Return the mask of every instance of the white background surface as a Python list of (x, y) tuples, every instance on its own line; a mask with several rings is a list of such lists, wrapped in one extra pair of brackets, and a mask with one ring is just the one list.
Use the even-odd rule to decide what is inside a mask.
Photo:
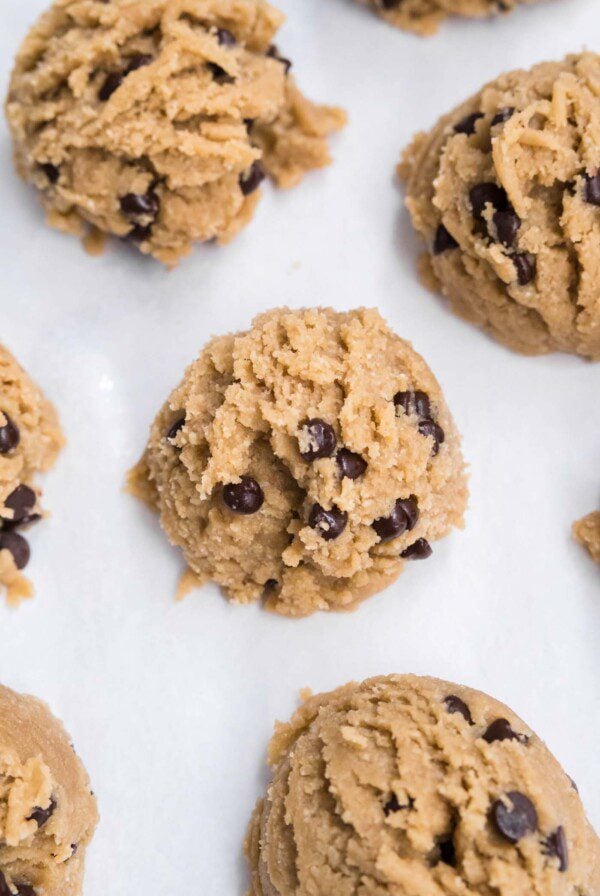
[[(117, 244), (99, 260), (86, 257), (76, 240), (45, 228), (33, 192), (13, 177), (7, 128), (0, 131), (1, 296), (0, 336), (58, 405), (69, 444), (44, 486), (52, 519), (31, 532), (36, 598), (15, 612), (0, 606), (0, 678), (6, 685), (44, 697), (63, 718), (91, 775), (103, 816), (88, 861), (86, 896), (182, 893), (241, 896), (245, 882), (241, 846), (248, 817), (265, 781), (264, 754), (274, 719), (289, 717), (301, 686), (325, 690), (353, 678), (398, 670), (430, 674), (480, 687), (510, 704), (543, 736), (577, 782), (593, 822), (600, 828), (600, 580), (597, 569), (570, 537), (570, 522), (599, 505), (600, 369), (568, 355), (531, 359), (513, 355), (453, 316), (417, 282), (417, 248), (393, 174), (400, 150), (414, 133), (501, 71), (600, 43), (598, 0), (549, 0), (492, 23), (453, 22), (427, 41), (395, 31), (349, 0), (279, 0), (290, 17), (278, 42), (309, 96), (346, 106), (351, 124), (333, 143), (335, 164), (286, 194), (268, 188), (255, 220), (229, 248), (201, 247), (173, 273)], [(172, 598), (183, 566), (148, 511), (121, 491), (125, 471), (138, 457), (154, 414), (209, 335), (246, 327), (255, 313), (281, 305), (378, 306), (398, 333), (412, 341), (438, 375), (463, 436), (472, 494), (466, 529), (437, 544), (429, 562), (411, 565), (397, 583), (350, 615), (318, 615), (304, 621), (281, 620), (259, 609), (229, 606), (212, 585), (176, 605)], [(11, 58), (43, 0), (4, 0), (0, 49), (2, 93), (6, 88)]]

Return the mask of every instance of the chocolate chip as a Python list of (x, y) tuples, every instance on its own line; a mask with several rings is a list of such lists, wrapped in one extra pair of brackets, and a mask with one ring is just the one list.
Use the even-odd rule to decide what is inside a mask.
[(22, 883), (20, 884), (16, 884), (17, 890), (17, 896), (36, 896), (36, 892), (33, 887), (27, 884)]
[(2, 410), (2, 414), (6, 421), (0, 428), (0, 455), (4, 455), (15, 449), (19, 445), (20, 439), (20, 433), (19, 429), (6, 412)]
[(223, 28), (218, 28), (216, 32), (217, 39), (219, 44), (226, 46), (232, 46), (237, 43), (236, 39), (232, 32), (227, 29)]
[(504, 107), (499, 109), (492, 119), (491, 123), (491, 127), (504, 123), (511, 118), (515, 111), (515, 107)]
[(36, 806), (27, 820), (33, 820), (37, 822), (38, 828), (40, 828), (47, 822), (54, 812), (56, 805), (56, 801), (52, 798), (48, 807), (44, 809)]
[(266, 55), (271, 58), (274, 58), (284, 66), (285, 73), (287, 74), (292, 66), (292, 62), (288, 59), (280, 55), (278, 49), (275, 45), (271, 45), (268, 50)]
[(311, 418), (302, 424), (301, 428), (305, 437), (303, 441), (308, 442), (309, 446), (307, 450), (300, 452), (302, 457), (309, 462), (319, 458), (331, 457), (335, 452), (337, 439), (333, 427), (329, 424), (320, 418)]
[(401, 553), (401, 557), (405, 559), (417, 560), (426, 559), (432, 555), (432, 549), (428, 541), (423, 538), (418, 538), (413, 544), (408, 547)]
[(316, 530), (321, 537), (327, 541), (337, 539), (343, 532), (347, 526), (348, 516), (346, 512), (340, 510), (337, 506), (333, 505), (331, 509), (327, 510), (323, 508), (320, 504), (315, 503), (310, 512), (308, 522), (310, 527)]
[(531, 282), (534, 278), (536, 273), (536, 262), (535, 257), (530, 253), (516, 253), (512, 258), (515, 268), (519, 285), (524, 286)]
[(240, 483), (230, 483), (224, 486), (223, 491), (223, 499), (225, 504), (235, 513), (246, 515), (254, 514), (261, 508), (264, 502), (264, 493), (258, 482), (253, 478), (246, 476), (242, 476)]
[(418, 430), (423, 436), (432, 437), (434, 442), (432, 450), (433, 457), (438, 454), (440, 445), (445, 441), (445, 434), (442, 428), (434, 421), (430, 418), (425, 418), (419, 422)]
[(470, 726), (474, 724), (472, 716), (469, 708), (465, 702), (461, 698), (456, 695), (449, 695), (444, 699), (444, 703), (449, 714), (460, 714)]
[(128, 74), (141, 68), (149, 64), (153, 61), (153, 56), (146, 54), (136, 54), (128, 60), (128, 63), (124, 72)]
[(395, 793), (392, 794), (383, 806), (383, 812), (386, 817), (393, 813), (403, 810), (409, 810), (413, 808), (414, 804), (414, 799), (410, 796), (407, 804), (400, 804)]
[(230, 75), (227, 71), (217, 64), (212, 62), (207, 63), (207, 67), (211, 72), (215, 81), (220, 84), (229, 84), (235, 81), (234, 77)]
[(358, 454), (351, 451), (345, 448), (341, 448), (336, 455), (336, 461), (342, 478), (347, 478), (354, 480), (364, 474), (368, 466), (367, 462)]
[(128, 193), (121, 197), (119, 201), (122, 214), (126, 217), (132, 220), (151, 218), (153, 221), (157, 216), (160, 209), (160, 200), (157, 194), (153, 190), (149, 190), (146, 194), (142, 194)]
[(42, 518), (40, 513), (29, 513), (21, 519), (17, 521), (12, 519), (0, 518), (0, 530), (5, 531), (11, 531), (25, 527), (38, 521)]
[(277, 587), (278, 583), (277, 579), (271, 578), (264, 583), (263, 588), (267, 591), (271, 591), (275, 588)]
[(546, 855), (553, 857), (557, 857), (559, 861), (559, 871), (564, 872), (568, 870), (569, 864), (568, 846), (564, 827), (560, 826), (546, 838), (544, 846)]
[(4, 503), (6, 507), (13, 511), (13, 516), (10, 522), (18, 523), (23, 521), (30, 513), (37, 501), (37, 497), (34, 491), (24, 483), (15, 488), (11, 494), (6, 498)]
[(107, 101), (112, 95), (121, 85), (123, 81), (123, 74), (119, 72), (110, 72), (107, 76), (103, 83), (103, 84), (98, 93), (99, 100), (103, 102)]
[(387, 542), (396, 538), (405, 532), (413, 529), (419, 517), (418, 502), (416, 497), (413, 495), (406, 499), (398, 499), (395, 503), (394, 508), (390, 516), (377, 519), (371, 525), (379, 537), (381, 542)]
[(600, 170), (594, 175), (584, 174), (584, 198), (586, 202), (600, 207)]
[(440, 224), (436, 231), (433, 244), (433, 252), (435, 256), (444, 252), (458, 247), (459, 244), (449, 232), (443, 224)]
[(410, 390), (406, 391), (400, 391), (395, 394), (393, 399), (395, 407), (401, 407), (407, 415), (415, 414), (424, 418), (429, 418), (431, 412), (430, 405), (430, 401), (428, 395), (422, 391), (415, 391)]
[(260, 184), (267, 176), (264, 167), (259, 160), (255, 160), (249, 170), (241, 175), (239, 180), (240, 188), (244, 196), (252, 193), (258, 188)]
[(520, 734), (513, 730), (508, 720), (502, 718), (498, 718), (490, 724), (483, 735), (483, 739), (488, 743), (499, 742), (507, 740), (517, 740), (522, 743), (526, 743), (529, 739), (526, 735)]
[(483, 182), (472, 187), (469, 193), (469, 197), (472, 208), (474, 218), (480, 222), (484, 222), (483, 213), (488, 204), (498, 211), (506, 210), (509, 206), (507, 194), (503, 188), (492, 182)]
[(167, 440), (171, 440), (174, 439), (183, 427), (185, 423), (186, 416), (182, 413), (172, 424), (167, 432), (166, 437)]
[(450, 837), (449, 838), (442, 840), (438, 843), (439, 861), (452, 867), (456, 867), (456, 851), (453, 839), (454, 838)]
[(472, 135), (475, 131), (477, 121), (484, 117), (483, 113), (479, 112), (475, 112), (466, 116), (454, 126), (454, 133), (461, 134)]
[(0, 896), (13, 896), (13, 895), (7, 883), (3, 873), (0, 870)]
[(506, 794), (505, 799), (499, 799), (493, 803), (490, 812), (490, 818), (498, 833), (511, 843), (515, 844), (527, 835), (533, 833), (538, 827), (538, 818), (536, 810), (532, 802), (520, 792), (513, 791)]
[(152, 233), (152, 224), (145, 225), (140, 225), (138, 224), (133, 227), (126, 236), (127, 240), (137, 244), (150, 240)]
[(58, 167), (50, 163), (43, 163), (39, 165), (40, 170), (45, 174), (48, 180), (51, 184), (55, 184), (59, 178), (60, 172)]
[(71, 857), (75, 855), (78, 849), (78, 845), (76, 842), (75, 844), (71, 844)]
[(16, 567), (20, 570), (24, 569), (28, 564), (30, 557), (30, 549), (27, 541), (22, 536), (15, 532), (9, 531), (2, 531), (0, 534), (0, 550), (8, 550), (12, 555)]
[(519, 217), (513, 209), (501, 211), (496, 211), (493, 216), (493, 222), (496, 228), (497, 238), (499, 242), (509, 249), (514, 246), (519, 229), (521, 225), (521, 221)]

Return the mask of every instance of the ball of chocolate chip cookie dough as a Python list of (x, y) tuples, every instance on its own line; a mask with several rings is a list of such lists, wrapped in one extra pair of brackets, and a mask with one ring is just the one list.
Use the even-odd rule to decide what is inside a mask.
[(439, 896), (465, 894), (550, 894), (564, 896), (600, 893), (600, 842), (588, 822), (575, 786), (541, 740), (509, 708), (481, 692), (429, 678), (393, 675), (351, 684), (308, 699), (288, 724), (278, 724), (268, 752), (273, 775), (265, 797), (257, 805), (245, 844), (251, 875), (250, 896), (368, 896)]
[(466, 501), (466, 484), (458, 434), (436, 380), (420, 355), (390, 330), (376, 311), (361, 309), (341, 314), (329, 309), (300, 310), (277, 309), (257, 317), (249, 331), (213, 339), (191, 366), (154, 421), (145, 455), (130, 476), (131, 489), (157, 509), (170, 542), (182, 548), (189, 567), (201, 582), (214, 579), (231, 599), (242, 604), (264, 598), (268, 608), (289, 616), (303, 616), (317, 610), (347, 609), (393, 582), (408, 561), (425, 559), (432, 553), (431, 543), (461, 524)]
[(430, 133), (417, 135), (399, 170), (407, 180), (407, 203), (415, 226), (428, 244), (424, 267), (425, 280), (447, 297), (452, 310), (515, 350), (529, 354), (563, 351), (600, 359), (600, 125), (600, 54), (586, 53), (557, 62), (540, 64), (528, 71), (517, 71), (502, 75), (437, 123)]
[(46, 705), (34, 697), (20, 695), (0, 685), (0, 896), (79, 896), (82, 890), (85, 854), (97, 822), (96, 801), (91, 791), (88, 776), (61, 722), (53, 716)]
[(490, 17), (512, 11), (520, 4), (538, 2), (538, 0), (359, 0), (357, 1), (371, 6), (378, 14), (392, 25), (424, 35), (434, 34), (442, 20), (451, 16), (474, 17)]
[(55, 409), (7, 349), (0, 344), (0, 589), (5, 588), (9, 603), (16, 604), (32, 594), (32, 586), (22, 573), (30, 558), (30, 547), (22, 531), (42, 518), (40, 492), (34, 482), (36, 473), (49, 470), (64, 442)]
[(328, 164), (327, 136), (343, 126), (346, 117), (340, 109), (314, 105), (300, 93), (290, 72), (291, 64), (272, 43), (284, 16), (261, 0), (57, 0), (32, 29), (19, 51), (12, 76), (6, 108), (20, 174), (37, 187), (51, 225), (85, 237), (91, 252), (101, 248), (101, 233), (124, 238), (171, 267), (190, 250), (193, 243), (210, 240), (227, 241), (250, 220), (259, 197), (259, 184), (268, 175), (281, 187), (295, 186), (309, 170)]
[(600, 563), (600, 511), (595, 511), (573, 524), (573, 534), (576, 539), (582, 546), (586, 548), (593, 560)]

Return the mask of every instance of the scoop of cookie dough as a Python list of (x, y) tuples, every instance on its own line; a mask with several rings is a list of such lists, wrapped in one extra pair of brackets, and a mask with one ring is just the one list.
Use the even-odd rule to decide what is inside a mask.
[(23, 598), (32, 596), (31, 584), (22, 573), (30, 558), (29, 545), (20, 530), (41, 519), (40, 494), (33, 481), (36, 473), (48, 470), (53, 464), (64, 441), (54, 408), (6, 348), (0, 345), (0, 586), (6, 589), (9, 603), (16, 604)]
[(246, 847), (251, 874), (250, 896), (412, 896), (548, 894), (567, 896), (600, 893), (600, 841), (588, 823), (576, 788), (544, 744), (510, 709), (483, 693), (430, 678), (394, 675), (355, 683), (308, 699), (288, 724), (278, 724), (268, 752), (273, 778), (251, 821)]
[(129, 478), (133, 491), (157, 509), (169, 540), (182, 548), (189, 567), (201, 582), (214, 579), (235, 602), (245, 603), (265, 597), (267, 607), (285, 615), (302, 616), (319, 609), (346, 609), (383, 588), (398, 576), (407, 560), (425, 559), (431, 552), (430, 543), (461, 523), (467, 492), (458, 435), (440, 388), (428, 367), (411, 346), (393, 333), (374, 309), (337, 313), (327, 308), (296, 311), (277, 309), (257, 317), (249, 331), (211, 340), (156, 417), (145, 454)]
[(407, 178), (407, 203), (415, 226), (427, 243), (428, 253), (424, 269), (427, 281), (447, 297), (454, 312), (483, 328), (511, 348), (529, 354), (564, 351), (599, 360), (600, 356), (600, 55), (587, 53), (553, 63), (543, 63), (531, 69), (502, 75), (438, 122), (429, 134), (419, 134), (407, 152), (399, 171)]
[(573, 524), (573, 533), (576, 540), (586, 548), (594, 561), (600, 563), (600, 511), (595, 511)]
[(492, 16), (511, 11), (519, 4), (537, 2), (537, 0), (357, 0), (372, 6), (383, 19), (398, 27), (425, 35), (433, 34), (442, 20), (450, 16), (481, 17)]
[(326, 137), (345, 123), (342, 110), (312, 104), (299, 92), (289, 71), (291, 63), (280, 55), (272, 41), (283, 20), (282, 14), (261, 0), (57, 0), (32, 29), (18, 53), (6, 107), (19, 173), (37, 187), (51, 224), (69, 232), (88, 236), (88, 247), (95, 252), (100, 234), (112, 234), (126, 239), (169, 266), (188, 253), (193, 243), (215, 238), (224, 243), (249, 221), (259, 197), (258, 186), (267, 174), (282, 188), (296, 185), (307, 171), (330, 162)]
[(92, 838), (97, 821), (96, 801), (90, 789), (88, 776), (60, 721), (53, 716), (46, 705), (34, 697), (20, 695), (0, 685), (0, 896), (77, 896), (81, 893), (86, 849)]

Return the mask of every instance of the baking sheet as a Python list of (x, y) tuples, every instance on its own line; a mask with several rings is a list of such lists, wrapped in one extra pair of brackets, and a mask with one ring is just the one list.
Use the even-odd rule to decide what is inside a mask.
[[(400, 150), (413, 134), (501, 71), (600, 44), (598, 0), (548, 0), (497, 22), (452, 22), (428, 41), (395, 31), (349, 0), (279, 0), (289, 17), (278, 44), (294, 61), (298, 80), (310, 96), (346, 106), (351, 124), (332, 144), (336, 163), (289, 193), (268, 189), (255, 220), (230, 247), (203, 247), (172, 273), (116, 244), (100, 260), (86, 257), (76, 240), (46, 229), (33, 193), (13, 176), (6, 127), (0, 135), (1, 287), (0, 336), (57, 403), (69, 444), (44, 486), (52, 519), (31, 533), (36, 598), (15, 612), (0, 606), (0, 678), (4, 684), (42, 696), (65, 721), (92, 776), (103, 817), (88, 858), (86, 896), (196, 892), (209, 896), (242, 894), (245, 882), (241, 846), (247, 820), (265, 781), (264, 754), (274, 719), (288, 717), (303, 685), (322, 690), (376, 673), (414, 671), (478, 686), (510, 704), (543, 736), (577, 782), (594, 823), (600, 828), (600, 767), (596, 758), (600, 716), (600, 580), (597, 569), (570, 537), (571, 521), (598, 506), (600, 495), (600, 368), (564, 355), (529, 360), (512, 354), (454, 317), (418, 283), (415, 267), (417, 248), (393, 174)], [(246, 327), (255, 313), (283, 303), (294, 307), (324, 303), (340, 309), (372, 304), (425, 356), (441, 382), (464, 439), (472, 494), (466, 529), (437, 544), (431, 561), (410, 566), (397, 583), (350, 615), (318, 615), (303, 621), (280, 620), (255, 607), (230, 607), (212, 585), (177, 604), (172, 600), (182, 565), (147, 510), (121, 491), (125, 472), (138, 456), (155, 412), (209, 335)], [(1, 90), (5, 92), (11, 58), (43, 0), (6, 1), (0, 38)]]

